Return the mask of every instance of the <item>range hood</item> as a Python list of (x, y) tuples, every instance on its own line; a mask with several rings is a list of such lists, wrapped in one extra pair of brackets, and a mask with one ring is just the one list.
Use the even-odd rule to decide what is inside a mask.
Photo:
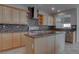
[(28, 7), (28, 11), (29, 11), (28, 15), (29, 19), (37, 19), (38, 13), (38, 12), (37, 8), (33, 7)]
[(31, 26), (39, 26), (38, 20), (37, 16), (38, 18), (38, 10), (34, 7), (28, 7), (28, 12), (29, 10), (28, 17), (28, 25)]

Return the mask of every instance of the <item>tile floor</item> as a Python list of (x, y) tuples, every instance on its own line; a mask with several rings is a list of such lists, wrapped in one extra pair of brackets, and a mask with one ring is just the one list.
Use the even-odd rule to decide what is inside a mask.
[[(66, 43), (65, 46), (65, 48), (62, 54), (79, 54), (79, 43), (74, 44)], [(0, 53), (1, 54), (25, 54), (25, 49), (24, 51), (25, 47), (20, 47), (22, 48), (19, 48), (7, 51), (1, 52)]]
[(74, 44), (67, 43), (65, 44), (65, 48), (63, 53), (66, 54), (79, 54), (79, 42)]

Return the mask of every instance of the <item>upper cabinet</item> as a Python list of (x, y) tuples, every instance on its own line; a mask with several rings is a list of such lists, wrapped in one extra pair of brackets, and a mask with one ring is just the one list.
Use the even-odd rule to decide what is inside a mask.
[(53, 24), (53, 16), (48, 16), (47, 23), (47, 25), (52, 26)]
[(2, 16), (3, 12), (3, 8), (4, 7), (0, 6), (0, 23), (2, 23), (2, 19), (3, 15)]
[(54, 20), (53, 16), (50, 15), (41, 11), (39, 11), (39, 24), (42, 25), (46, 25), (53, 26), (54, 25), (54, 21), (52, 20)]
[(19, 16), (20, 14), (20, 18), (19, 21), (20, 19), (20, 24), (27, 24), (27, 18), (26, 11), (24, 11), (20, 10), (19, 13), (20, 11)]
[(53, 19), (54, 21), (53, 16), (46, 15), (45, 17), (44, 15), (43, 25), (53, 26), (54, 24)]
[(20, 20), (19, 15), (19, 10), (17, 9), (12, 9), (12, 20), (13, 24), (19, 24), (19, 18)]
[(11, 8), (5, 7), (3, 7), (3, 15), (2, 13), (3, 17), (2, 23), (8, 23), (8, 24), (12, 22), (11, 15), (12, 17), (11, 12)]
[(15, 8), (6, 6), (2, 6), (1, 4), (0, 9), (0, 23), (9, 24), (27, 24), (27, 17), (26, 14), (27, 16), (27, 11), (22, 9)]

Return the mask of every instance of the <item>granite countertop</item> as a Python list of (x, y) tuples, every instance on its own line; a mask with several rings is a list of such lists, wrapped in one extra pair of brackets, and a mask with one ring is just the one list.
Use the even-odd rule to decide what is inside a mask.
[(76, 29), (72, 29), (64, 28), (56, 28), (52, 30), (61, 31), (72, 31), (72, 32), (76, 31)]
[(55, 36), (55, 35), (63, 33), (64, 32), (57, 32), (59, 33), (54, 32), (56, 33), (50, 32), (52, 33), (42, 33), (34, 35), (31, 35), (27, 33), (28, 34), (24, 34), (24, 35), (29, 37), (32, 38), (38, 38), (50, 36)]

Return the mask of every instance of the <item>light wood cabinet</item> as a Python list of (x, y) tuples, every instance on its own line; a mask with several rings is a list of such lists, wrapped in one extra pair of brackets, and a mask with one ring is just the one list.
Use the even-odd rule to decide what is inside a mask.
[(40, 38), (36, 38), (35, 41), (35, 53), (38, 54), (45, 54), (50, 53), (49, 49), (50, 50), (49, 46), (50, 48), (50, 43), (48, 46), (48, 38), (47, 37), (45, 38), (46, 37), (42, 37)]
[(24, 53), (30, 54), (35, 53), (34, 43), (34, 39), (30, 38), (26, 36), (25, 38), (26, 38), (25, 42), (26, 50), (25, 48), (26, 52)]
[(24, 10), (22, 10), (18, 9), (5, 6), (0, 6), (0, 23), (9, 24), (27, 24), (27, 15), (26, 17), (27, 12)]
[(26, 52), (27, 53), (32, 54), (30, 53), (41, 54), (46, 54), (55, 53), (54, 50), (54, 41), (55, 43), (54, 39), (55, 40), (54, 36), (44, 37), (36, 38), (32, 38), (27, 36), (24, 38), (28, 38), (25, 40)]
[(2, 51), (2, 34), (0, 32), (0, 51)]
[(26, 34), (26, 32), (21, 32), (20, 34), (21, 46), (25, 46), (25, 42), (26, 38), (25, 38), (24, 34)]
[(26, 11), (24, 11), (20, 10), (20, 15), (19, 13), (20, 17), (20, 24), (27, 24), (27, 20)]
[(19, 10), (15, 9), (12, 9), (12, 23), (15, 24), (19, 24)]
[(20, 47), (21, 45), (20, 34), (21, 33), (13, 33), (13, 39), (12, 40), (13, 44), (12, 44), (14, 48), (16, 47)]
[(2, 33), (2, 49), (4, 50), (12, 48), (12, 33)]
[(24, 37), (24, 34), (27, 32), (20, 32), (18, 33), (1, 33), (0, 36), (0, 51), (3, 51), (16, 48), (20, 47), (25, 46), (25, 39), (28, 39)]
[(3, 17), (2, 21), (4, 22), (1, 23), (5, 23), (10, 24), (12, 21), (11, 16), (12, 18), (11, 12), (11, 8), (7, 7), (3, 7)]
[(2, 23), (3, 13), (3, 8), (4, 7), (0, 6), (0, 23)]

